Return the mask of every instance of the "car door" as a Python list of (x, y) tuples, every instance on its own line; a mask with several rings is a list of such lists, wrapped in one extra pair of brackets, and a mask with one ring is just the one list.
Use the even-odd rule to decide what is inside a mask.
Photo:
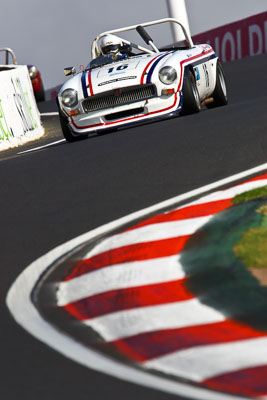
[(214, 76), (213, 71), (212, 60), (209, 60), (209, 61), (201, 63), (194, 67), (194, 70), (197, 88), (199, 93), (200, 97), (201, 100), (207, 98), (213, 92), (214, 86)]

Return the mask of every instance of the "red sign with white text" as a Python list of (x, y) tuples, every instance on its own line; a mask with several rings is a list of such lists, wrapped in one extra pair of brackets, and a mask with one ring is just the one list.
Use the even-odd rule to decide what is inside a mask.
[(193, 36), (194, 43), (208, 43), (212, 45), (220, 59), (224, 62), (244, 58), (250, 56), (259, 55), (267, 52), (267, 12), (265, 12), (239, 21)]

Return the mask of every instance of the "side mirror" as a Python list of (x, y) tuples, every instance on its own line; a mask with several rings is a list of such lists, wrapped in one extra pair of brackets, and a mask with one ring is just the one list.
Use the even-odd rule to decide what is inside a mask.
[(64, 75), (66, 76), (75, 75), (76, 73), (76, 68), (74, 67), (66, 67), (68, 68), (64, 68)]

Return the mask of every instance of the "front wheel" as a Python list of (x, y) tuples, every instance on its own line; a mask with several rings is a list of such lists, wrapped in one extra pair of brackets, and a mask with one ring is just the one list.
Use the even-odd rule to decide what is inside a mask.
[(214, 101), (205, 105), (208, 107), (209, 109), (218, 107), (226, 105), (228, 103), (227, 90), (223, 68), (219, 60), (218, 60), (217, 64), (216, 75), (216, 83), (214, 91), (212, 95)]
[(61, 112), (59, 110), (59, 115), (60, 123), (63, 135), (68, 142), (73, 142), (85, 139), (87, 136), (86, 135), (76, 136), (73, 135), (68, 125), (68, 122), (67, 117), (63, 116)]
[(199, 95), (196, 84), (195, 78), (191, 70), (189, 70), (188, 73), (187, 77), (185, 81), (183, 92), (183, 102), (181, 115), (186, 115), (196, 113), (200, 111), (201, 107), (201, 103)]

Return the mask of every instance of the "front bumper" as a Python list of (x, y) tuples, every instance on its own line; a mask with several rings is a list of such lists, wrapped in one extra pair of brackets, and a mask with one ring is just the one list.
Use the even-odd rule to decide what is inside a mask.
[(70, 127), (74, 135), (75, 134), (84, 134), (116, 128), (122, 127), (134, 124), (141, 124), (157, 118), (163, 118), (175, 112), (179, 112), (181, 108), (181, 96), (180, 92), (171, 95), (155, 97), (145, 101), (141, 101), (126, 105), (88, 113), (81, 113), (77, 115), (68, 117)]

